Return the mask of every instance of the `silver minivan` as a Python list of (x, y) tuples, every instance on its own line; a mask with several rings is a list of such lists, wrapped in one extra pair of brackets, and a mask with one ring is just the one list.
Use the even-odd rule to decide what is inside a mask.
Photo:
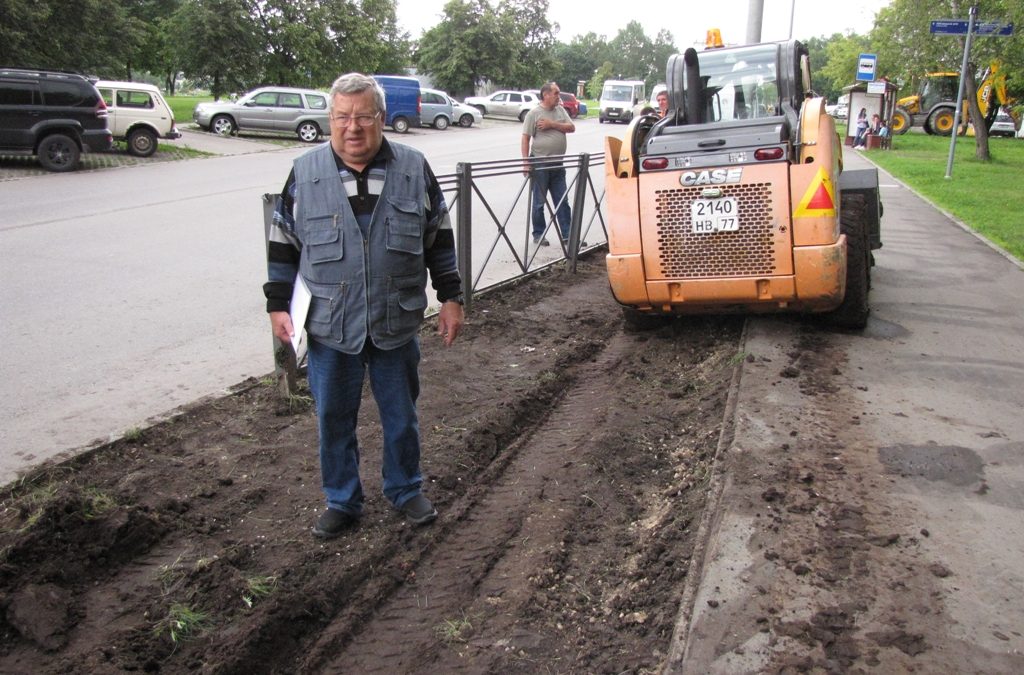
[(432, 126), (440, 130), (446, 129), (454, 121), (454, 112), (450, 99), (445, 92), (433, 89), (421, 88), (421, 123), (425, 126)]

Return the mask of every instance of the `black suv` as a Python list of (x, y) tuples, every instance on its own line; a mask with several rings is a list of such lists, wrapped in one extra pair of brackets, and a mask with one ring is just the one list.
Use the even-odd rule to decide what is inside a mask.
[(7, 68), (0, 68), (0, 154), (27, 154), (36, 155), (41, 165), (49, 171), (73, 171), (78, 165), (81, 152), (110, 150), (113, 140), (107, 125), (107, 106), (91, 81), (81, 75), (62, 72)]

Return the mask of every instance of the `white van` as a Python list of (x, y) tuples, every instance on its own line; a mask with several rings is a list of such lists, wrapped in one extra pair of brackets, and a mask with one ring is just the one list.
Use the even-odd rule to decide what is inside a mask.
[(645, 82), (640, 80), (605, 80), (599, 101), (599, 123), (620, 121), (629, 122), (633, 117), (634, 109), (646, 103), (645, 88)]
[(127, 141), (128, 153), (141, 157), (150, 156), (157, 150), (157, 138), (176, 139), (182, 136), (176, 127), (173, 113), (156, 86), (143, 83), (99, 80), (95, 85), (106, 103), (108, 111), (108, 127), (115, 139)]

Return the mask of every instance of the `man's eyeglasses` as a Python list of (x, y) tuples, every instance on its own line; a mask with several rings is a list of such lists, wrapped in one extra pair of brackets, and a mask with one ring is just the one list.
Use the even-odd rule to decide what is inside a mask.
[(350, 125), (353, 119), (354, 119), (359, 127), (369, 127), (374, 125), (380, 113), (378, 113), (371, 115), (358, 115), (354, 116), (346, 115), (333, 115), (329, 118), (334, 122), (344, 127), (346, 127)]

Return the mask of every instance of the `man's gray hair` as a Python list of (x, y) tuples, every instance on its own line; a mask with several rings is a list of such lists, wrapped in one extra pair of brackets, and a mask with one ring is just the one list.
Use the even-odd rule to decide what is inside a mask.
[(334, 82), (330, 91), (330, 108), (332, 112), (335, 94), (350, 95), (356, 95), (361, 94), (369, 90), (373, 92), (374, 99), (378, 112), (382, 113), (386, 111), (385, 93), (379, 83), (372, 77), (359, 73), (350, 73), (339, 76)]
[(553, 81), (548, 81), (543, 84), (540, 89), (541, 98), (546, 95), (558, 84)]

